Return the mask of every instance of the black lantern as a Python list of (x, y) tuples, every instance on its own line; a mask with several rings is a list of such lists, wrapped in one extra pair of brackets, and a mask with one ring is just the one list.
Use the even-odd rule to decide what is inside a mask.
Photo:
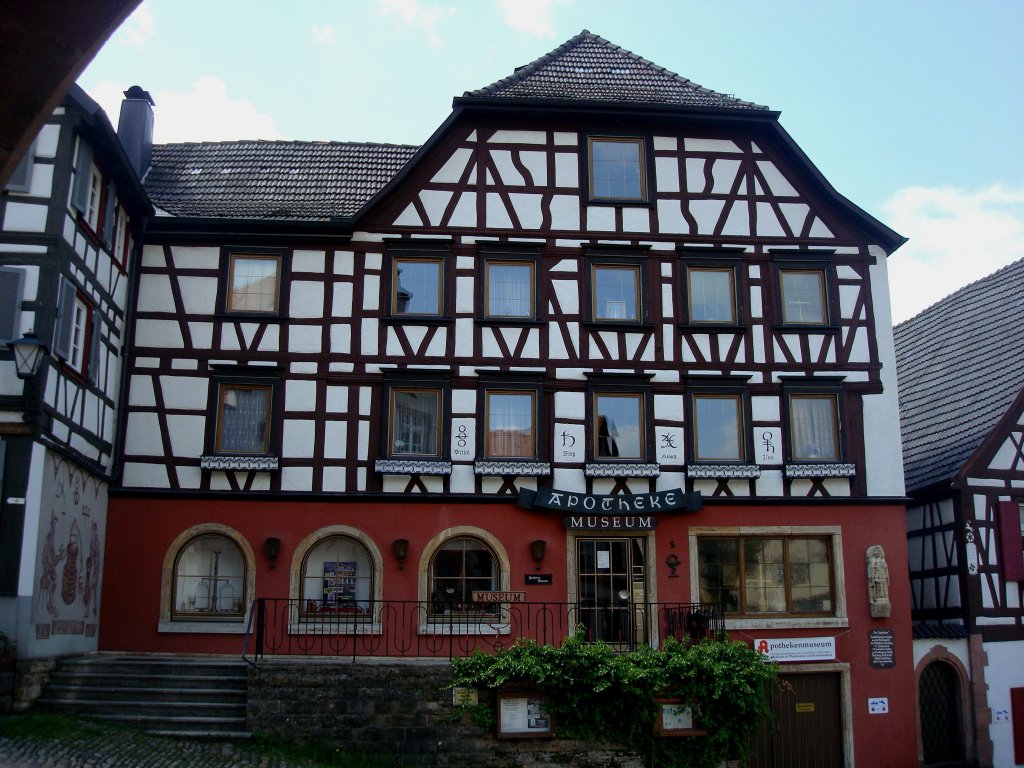
[(531, 553), (536, 565), (536, 570), (540, 570), (542, 561), (543, 561), (546, 553), (546, 540), (536, 540), (531, 543)]
[(281, 540), (276, 537), (270, 537), (265, 540), (265, 553), (270, 563), (270, 568), (273, 569), (276, 563), (276, 560), (279, 555), (281, 547)]
[(404, 561), (408, 555), (409, 545), (409, 539), (396, 539), (393, 543), (393, 550), (394, 556), (399, 560), (399, 568), (400, 570), (404, 568)]
[(48, 351), (47, 347), (37, 338), (33, 332), (29, 331), (22, 338), (8, 342), (8, 347), (12, 350), (16, 368), (17, 376), (22, 379), (32, 379), (38, 371), (44, 357)]

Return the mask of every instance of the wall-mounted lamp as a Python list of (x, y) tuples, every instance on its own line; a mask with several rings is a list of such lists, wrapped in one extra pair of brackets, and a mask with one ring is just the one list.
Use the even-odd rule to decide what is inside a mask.
[(409, 545), (409, 539), (396, 539), (393, 543), (393, 550), (394, 556), (399, 560), (399, 568), (400, 570), (404, 568), (404, 562), (408, 555)]
[(28, 331), (22, 338), (8, 342), (7, 346), (11, 349), (13, 353), (17, 376), (22, 379), (32, 379), (39, 370), (43, 358), (48, 352), (46, 345), (41, 342), (32, 331)]
[(536, 540), (531, 543), (531, 553), (536, 565), (536, 570), (540, 570), (542, 561), (543, 561), (546, 553), (546, 540)]
[(281, 540), (276, 537), (270, 537), (265, 540), (265, 553), (270, 563), (270, 568), (273, 569), (276, 563), (276, 559), (280, 553), (281, 545)]

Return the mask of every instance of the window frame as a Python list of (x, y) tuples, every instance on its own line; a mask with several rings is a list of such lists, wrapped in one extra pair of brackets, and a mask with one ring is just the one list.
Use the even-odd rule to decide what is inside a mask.
[[(220, 532), (209, 530), (200, 532), (189, 538), (177, 547), (173, 559), (170, 582), (170, 602), (169, 619), (173, 622), (187, 622), (191, 621), (240, 623), (244, 621), (248, 607), (247, 592), (249, 585), (249, 563), (244, 550), (232, 537)], [(226, 611), (212, 611), (208, 613), (201, 613), (195, 610), (182, 610), (179, 606), (179, 567), (182, 557), (189, 548), (198, 542), (215, 538), (229, 542), (235, 549), (242, 566), (242, 573), (237, 579), (240, 585), (241, 596), (237, 599), (238, 608)]]
[[(483, 459), (490, 461), (535, 461), (540, 460), (540, 396), (536, 388), (520, 388), (504, 385), (484, 385), (482, 403), (483, 416), (481, 420), (482, 428)], [(530, 398), (532, 432), (530, 453), (524, 454), (499, 454), (492, 452), (492, 431), (490, 427), (491, 412), (490, 407), (490, 399), (492, 395), (513, 396), (525, 396)]]
[[(734, 327), (741, 324), (741, 307), (740, 303), (736, 267), (730, 264), (710, 263), (686, 263), (684, 267), (684, 301), (685, 311), (684, 324), (705, 327), (716, 326)], [(693, 290), (695, 282), (692, 276), (696, 273), (728, 273), (728, 284), (730, 296), (731, 317), (727, 319), (699, 319), (694, 317), (694, 307), (699, 303), (694, 300)]]
[[(215, 410), (212, 422), (212, 432), (210, 442), (213, 448), (212, 453), (217, 456), (239, 456), (268, 457), (276, 455), (276, 408), (277, 382), (265, 379), (244, 377), (219, 377), (211, 380), (211, 401)], [(228, 389), (247, 391), (263, 390), (267, 392), (265, 411), (265, 422), (263, 444), (263, 450), (255, 451), (225, 450), (223, 443), (224, 412), (225, 400), (223, 396)]]
[[(438, 253), (417, 253), (404, 251), (392, 254), (390, 259), (389, 278), (388, 313), (390, 317), (417, 320), (433, 320), (442, 319), (448, 317), (447, 284), (447, 261), (445, 255)], [(437, 281), (436, 292), (437, 312), (416, 312), (400, 311), (398, 290), (401, 284), (398, 277), (399, 263), (434, 263), (437, 267)]]
[[(589, 263), (588, 276), (589, 322), (607, 325), (642, 325), (645, 321), (645, 314), (646, 308), (643, 298), (644, 272), (641, 264), (634, 262), (629, 262), (598, 260), (593, 260)], [(633, 297), (635, 316), (631, 318), (625, 317), (599, 316), (598, 311), (599, 304), (597, 295), (599, 271), (631, 271), (633, 275)]]
[[(537, 277), (538, 267), (536, 258), (509, 256), (501, 256), (485, 255), (482, 262), (481, 271), (481, 283), (482, 293), (480, 318), (486, 321), (507, 323), (528, 322), (535, 321), (538, 316), (538, 284)], [(490, 304), (491, 294), (491, 267), (526, 267), (529, 271), (528, 285), (529, 289), (529, 306), (527, 314), (514, 315), (492, 312)]]
[[(775, 310), (778, 314), (776, 325), (788, 331), (830, 332), (835, 330), (838, 302), (835, 269), (829, 258), (832, 254), (813, 251), (797, 251), (782, 250), (773, 252), (774, 272), (774, 285), (776, 293)], [(788, 313), (785, 287), (787, 275), (816, 273), (819, 277), (818, 295), (821, 306), (821, 319), (804, 320), (796, 318), (790, 318)]]
[[(692, 464), (744, 464), (749, 462), (751, 446), (748, 437), (750, 419), (749, 396), (745, 391), (720, 389), (712, 390), (695, 389), (690, 391), (687, 398), (689, 435), (690, 439), (690, 459)], [(736, 434), (738, 453), (736, 457), (720, 457), (702, 456), (700, 452), (700, 436), (698, 412), (698, 401), (705, 400), (731, 400), (735, 402), (737, 415)]]
[[(610, 388), (603, 386), (596, 386), (588, 394), (589, 408), (588, 451), (591, 461), (596, 463), (625, 462), (646, 463), (652, 454), (650, 443), (651, 436), (646, 424), (646, 414), (650, 412), (649, 391), (633, 388)], [(637, 422), (639, 456), (603, 455), (600, 451), (601, 438), (601, 413), (598, 401), (603, 398), (635, 399), (638, 405)]]
[[(694, 565), (694, 588), (697, 599), (703, 602), (705, 598), (705, 561), (701, 555), (701, 543), (709, 541), (725, 541), (736, 542), (737, 559), (735, 564), (736, 576), (737, 605), (735, 609), (726, 608), (723, 600), (712, 601), (722, 604), (727, 618), (731, 620), (770, 620), (779, 618), (800, 620), (845, 619), (845, 608), (841, 598), (839, 567), (841, 563), (841, 553), (837, 554), (839, 543), (835, 534), (829, 531), (787, 532), (764, 530), (725, 535), (715, 532), (697, 531), (691, 532), (692, 554)], [(752, 541), (783, 541), (783, 557), (785, 600), (785, 611), (757, 611), (748, 609), (745, 544)], [(798, 541), (816, 541), (825, 543), (829, 586), (827, 599), (829, 607), (821, 610), (793, 610), (793, 565), (791, 553), (791, 544)], [(718, 586), (719, 593), (726, 587)]]
[[(447, 460), (445, 425), (445, 415), (448, 411), (447, 404), (447, 389), (438, 383), (414, 382), (406, 383), (393, 383), (387, 387), (387, 422), (384, 455), (391, 459), (400, 460)], [(396, 394), (411, 393), (432, 393), (436, 399), (434, 430), (434, 441), (435, 445), (433, 453), (412, 452), (395, 452), (395, 440)]]
[[(507, 580), (503, 576), (503, 559), (491, 544), (479, 536), (468, 532), (460, 532), (447, 537), (436, 545), (429, 554), (426, 570), (426, 618), (428, 623), (434, 624), (455, 620), (461, 623), (476, 624), (484, 622), (497, 622), (505, 618), (501, 603), (488, 604), (477, 611), (473, 607), (471, 596), (473, 589), (468, 587), (468, 582), (474, 578), (489, 578), (492, 584), (488, 589), (479, 591), (502, 591)], [(443, 608), (439, 610), (436, 566), (439, 555), (452, 545), (461, 542), (473, 542), (490, 555), (491, 573), (489, 577), (474, 577), (466, 574), (466, 549), (462, 549), (462, 561), (459, 575), (455, 577), (440, 577), (444, 579), (458, 579), (462, 584), (462, 600), (450, 604), (463, 606), (459, 608), (451, 608), (447, 614)], [(439, 605), (446, 605), (443, 601)]]
[[(379, 601), (379, 559), (366, 543), (356, 536), (340, 531), (331, 531), (317, 538), (306, 546), (301, 548), (298, 559), (297, 600), (300, 615), (305, 619), (324, 618), (328, 615), (336, 617), (342, 614), (348, 620), (366, 622), (373, 620), (376, 608)], [(310, 558), (319, 548), (329, 546), (332, 541), (343, 541), (362, 552), (369, 574), (365, 576), (358, 575), (358, 570), (353, 578), (356, 590), (351, 601), (355, 610), (345, 611), (342, 607), (335, 610), (329, 607), (323, 597), (326, 575), (312, 576), (308, 573)], [(308, 584), (317, 582), (320, 586), (320, 600), (314, 600), (306, 591)], [(360, 582), (362, 580), (366, 597), (359, 597)], [(325, 560), (321, 563), (321, 571), (324, 564), (333, 561)]]
[[(786, 457), (789, 464), (830, 464), (843, 462), (845, 458), (842, 392), (817, 389), (795, 390), (790, 389), (785, 394)], [(814, 458), (798, 455), (796, 448), (796, 422), (793, 406), (795, 400), (824, 400), (829, 399), (833, 403), (832, 418), (832, 432), (834, 456), (822, 458)]]
[[(586, 135), (586, 151), (583, 160), (585, 177), (587, 181), (587, 202), (593, 204), (634, 205), (650, 205), (651, 197), (650, 182), (652, 178), (650, 138), (645, 135), (620, 135), (608, 133), (596, 133)], [(633, 144), (638, 148), (637, 169), (639, 176), (639, 192), (637, 196), (599, 195), (596, 190), (597, 174), (596, 169), (595, 144)]]
[[(222, 304), (224, 314), (234, 317), (243, 316), (250, 316), (263, 318), (280, 317), (283, 313), (285, 274), (285, 261), (281, 252), (258, 249), (233, 249), (225, 252), (224, 288)], [(275, 291), (273, 308), (268, 310), (234, 307), (234, 292), (233, 286), (236, 261), (246, 259), (261, 261), (271, 261), (275, 263)]]
[(100, 313), (91, 300), (75, 283), (62, 274), (59, 279), (57, 309), (54, 323), (53, 352), (63, 362), (65, 370), (93, 382), (98, 380), (101, 363), (100, 352), (102, 319)]

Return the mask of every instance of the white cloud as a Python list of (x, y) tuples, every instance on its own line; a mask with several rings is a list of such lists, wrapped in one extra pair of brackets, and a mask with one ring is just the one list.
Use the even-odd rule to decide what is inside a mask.
[(883, 205), (883, 221), (910, 240), (889, 258), (888, 264), (894, 323), (901, 322), (965, 285), (989, 274), (1011, 262), (1024, 257), (1024, 184), (1017, 187), (995, 184), (981, 189), (967, 190), (950, 187), (910, 187), (900, 190)]
[(141, 50), (152, 36), (154, 32), (154, 20), (148, 4), (144, 1), (129, 16), (117, 31), (114, 41), (119, 45), (135, 48)]
[(435, 30), (439, 22), (445, 18), (456, 13), (454, 7), (443, 7), (439, 5), (423, 5), (417, 0), (377, 0), (377, 10), (379, 15), (398, 16), (407, 27), (417, 27), (422, 29), (426, 34), (429, 41), (434, 44), (443, 43), (442, 39)]
[[(223, 141), (243, 139), (279, 139), (286, 138), (278, 132), (274, 117), (260, 112), (249, 100), (229, 97), (227, 83), (213, 75), (204, 75), (193, 82), (191, 90), (183, 93), (166, 90), (152, 93), (155, 103), (154, 139), (156, 143), (195, 141)], [(125, 84), (102, 80), (89, 93), (100, 104), (116, 129)]]
[(310, 33), (314, 42), (323, 45), (333, 45), (335, 42), (335, 28), (331, 25), (320, 27), (316, 25), (310, 25)]
[(515, 30), (532, 34), (538, 37), (550, 38), (555, 36), (555, 31), (552, 19), (552, 13), (556, 5), (565, 4), (568, 0), (498, 0), (498, 5), (501, 10), (506, 24)]

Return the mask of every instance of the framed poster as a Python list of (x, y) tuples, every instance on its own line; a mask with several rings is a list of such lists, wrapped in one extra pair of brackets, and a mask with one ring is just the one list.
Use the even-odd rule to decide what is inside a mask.
[(502, 738), (550, 738), (554, 736), (553, 720), (547, 709), (547, 700), (544, 694), (536, 692), (507, 692), (497, 694), (497, 737)]
[(694, 718), (692, 708), (679, 699), (656, 699), (657, 713), (654, 732), (662, 736), (673, 737), (706, 735), (707, 731), (696, 724)]
[(354, 604), (356, 595), (357, 562), (352, 561), (344, 562), (323, 562), (323, 580), (322, 603), (325, 608), (338, 608)]

